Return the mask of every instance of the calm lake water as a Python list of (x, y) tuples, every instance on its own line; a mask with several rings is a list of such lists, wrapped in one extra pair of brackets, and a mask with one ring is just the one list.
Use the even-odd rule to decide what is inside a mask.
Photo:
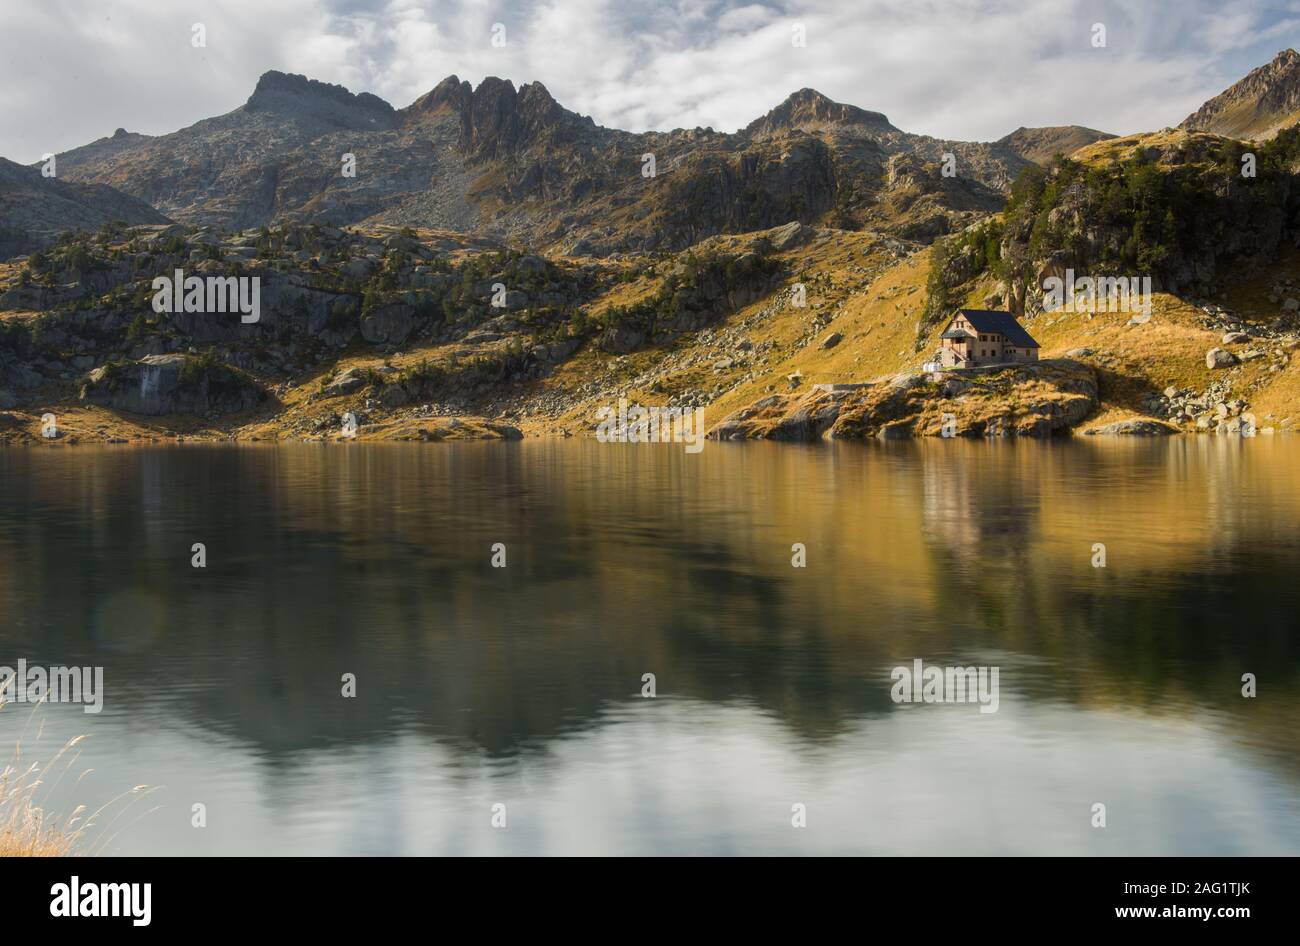
[[(677, 446), (531, 442), (509, 444), (90, 447), (0, 450), (0, 663), (103, 665), (107, 699), (98, 716), (66, 704), (0, 710), (0, 760), (26, 730), (23, 761), (50, 759), (65, 739), (87, 733), (71, 773), (46, 798), (53, 810), (98, 804), (141, 782), (161, 787), (99, 838), (113, 854), (810, 854), (1300, 854), (1300, 438), (1200, 439), (1153, 442), (919, 443), (820, 446), (711, 444), (694, 456)], [(983, 715), (974, 704), (894, 704), (889, 672), (918, 658), (929, 664), (1000, 667), (999, 710)], [(1242, 698), (1242, 674), (1257, 674), (1258, 698)], [(206, 543), (207, 568), (190, 567), (193, 543)], [(492, 544), (505, 543), (508, 567), (492, 568)], [(806, 545), (807, 568), (791, 567), (792, 544)], [(657, 698), (641, 697), (644, 673), (655, 673)], [(1106, 828), (1091, 826), (1093, 803), (1106, 804)], [(806, 829), (791, 827), (793, 804), (806, 805)], [(207, 827), (191, 826), (193, 804), (206, 805)], [(493, 805), (506, 805), (506, 829), (491, 826)], [(356, 674), (356, 698), (340, 695), (345, 673)], [(1106, 568), (1093, 568), (1094, 542), (1106, 545)]]

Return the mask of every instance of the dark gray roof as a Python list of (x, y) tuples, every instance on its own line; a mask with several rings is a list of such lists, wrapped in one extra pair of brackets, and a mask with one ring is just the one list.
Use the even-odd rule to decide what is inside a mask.
[(951, 328), (942, 333), (941, 338), (948, 339), (969, 338), (973, 338), (976, 333), (963, 329), (951, 329)]
[(1039, 345), (1010, 312), (991, 310), (973, 310), (963, 309), (959, 312), (973, 325), (977, 332), (1002, 334), (1012, 346), (1038, 349)]

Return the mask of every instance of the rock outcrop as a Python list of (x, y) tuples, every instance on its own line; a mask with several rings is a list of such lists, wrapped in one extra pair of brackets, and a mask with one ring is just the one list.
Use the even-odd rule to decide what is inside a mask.
[(870, 134), (902, 134), (888, 120), (885, 114), (835, 102), (814, 89), (804, 88), (792, 94), (778, 106), (745, 127), (742, 133), (756, 140), (796, 131), (809, 131), (850, 128)]
[(1225, 349), (1216, 347), (1211, 349), (1207, 352), (1205, 360), (1207, 368), (1214, 369), (1218, 369), (1230, 367), (1238, 363), (1238, 357)]
[(1094, 411), (1098, 402), (1098, 382), (1091, 368), (1072, 361), (1056, 361), (998, 369), (940, 383), (921, 375), (902, 375), (845, 391), (818, 386), (805, 393), (771, 395), (725, 418), (707, 434), (711, 440), (763, 439), (789, 441), (814, 441), (820, 439), (904, 439), (916, 436), (1013, 436), (1046, 437), (1071, 430)]
[(1124, 420), (1118, 421), (1091, 428), (1085, 432), (1089, 435), (1159, 436), (1165, 436), (1179, 433), (1177, 429), (1163, 422), (1142, 418), (1131, 418)]
[(251, 378), (241, 372), (209, 359), (180, 354), (149, 355), (133, 363), (112, 363), (90, 371), (82, 387), (81, 398), (88, 402), (131, 413), (147, 415), (196, 415), (204, 417), (238, 412), (254, 407), (267, 396)]
[(275, 113), (290, 121), (315, 129), (371, 130), (393, 128), (398, 122), (398, 115), (391, 105), (373, 94), (363, 92), (354, 94), (341, 86), (273, 70), (263, 74), (243, 108), (248, 113), (262, 112)]

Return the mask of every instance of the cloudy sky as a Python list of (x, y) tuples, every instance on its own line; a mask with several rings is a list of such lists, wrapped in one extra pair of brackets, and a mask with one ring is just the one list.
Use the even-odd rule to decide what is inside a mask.
[[(775, 0), (759, 3), (700, 0), (543, 0), (46, 0), (40, 3), (9, 0), (0, 6), (0, 155), (26, 163), (109, 134), (118, 126), (155, 135), (241, 106), (264, 70), (279, 69), (372, 92), (401, 108), (451, 73), (476, 83), (488, 75), (544, 83), (561, 103), (609, 126), (635, 130), (704, 126), (730, 131), (744, 125), (800, 87), (811, 86), (835, 99), (882, 112), (904, 130), (957, 139), (991, 140), (1021, 125), (1081, 124), (1120, 134), (1176, 124), (1198, 105), (1283, 49), (1300, 44), (1300, 0), (952, 0)], [(194, 23), (206, 27), (206, 47), (191, 45)], [(505, 25), (505, 47), (492, 46), (493, 24)], [(1095, 23), (1105, 24), (1105, 48), (1093, 46)], [(807, 35), (804, 48), (791, 43), (796, 23)]]

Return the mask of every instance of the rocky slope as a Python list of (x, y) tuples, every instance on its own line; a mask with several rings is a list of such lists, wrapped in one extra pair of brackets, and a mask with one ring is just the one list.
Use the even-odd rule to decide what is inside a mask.
[(148, 204), (103, 184), (72, 183), (57, 177), (44, 177), (38, 168), (21, 166), (0, 157), (0, 259), (32, 251), (51, 244), (59, 234), (71, 230), (95, 230), (114, 220), (136, 224), (167, 223), (167, 218)]
[[(476, 219), (463, 200), (469, 181), (454, 148), (457, 129), (454, 117), (435, 110), (404, 117), (382, 100), (297, 76), (266, 72), (243, 107), (160, 137), (122, 135), (58, 155), (61, 173), (70, 180), (109, 184), (148, 202), (178, 221), (238, 229), (305, 215), (319, 221), (357, 222), (431, 193), (439, 196), (429, 215), (431, 224), (470, 230)], [(347, 153), (356, 156), (356, 177), (344, 177), (342, 164)]]
[[(704, 409), (717, 438), (880, 438), (935, 435), (948, 413), (962, 436), (1044, 436), (1074, 429), (1228, 431), (1253, 413), (1260, 429), (1292, 430), (1300, 420), (1300, 371), (1291, 360), (1300, 338), (1300, 251), (1290, 250), (1211, 301), (1157, 293), (1151, 318), (1136, 325), (1128, 313), (1031, 313), (1025, 324), (1043, 346), (1044, 363), (936, 385), (916, 374), (939, 329), (928, 329), (919, 352), (913, 341), (925, 306), (931, 249), (913, 251), (884, 235), (793, 225), (759, 233), (718, 237), (663, 259), (583, 260), (524, 254), (448, 232), (289, 226), (228, 236), (186, 228), (138, 228), (56, 248), (19, 263), (0, 264), (0, 439), (40, 443), (43, 416), (58, 418), (58, 442), (174, 437), (339, 440), (350, 414), (360, 438), (435, 440), (530, 435), (593, 436), (599, 410), (619, 402)], [(179, 266), (196, 275), (256, 275), (261, 281), (261, 320), (245, 325), (236, 314), (154, 313), (150, 280)], [(1002, 292), (987, 272), (960, 286), (966, 305)]]
[[(237, 229), (290, 222), (405, 225), (477, 232), (520, 242), (538, 250), (597, 256), (631, 252), (677, 251), (715, 235), (753, 231), (791, 222), (871, 229), (921, 243), (965, 227), (981, 215), (1000, 209), (1013, 181), (1026, 167), (1110, 138), (1081, 126), (1022, 128), (992, 144), (948, 141), (903, 132), (881, 114), (834, 101), (805, 88), (734, 134), (697, 128), (636, 134), (605, 128), (562, 107), (539, 82), (520, 86), (491, 77), (474, 87), (452, 75), (405, 108), (396, 108), (372, 95), (273, 71), (262, 76), (243, 107), (166, 135), (151, 137), (123, 131), (58, 156), (61, 178), (74, 182), (109, 185), (184, 223)], [(1289, 49), (1201, 108), (1183, 127), (1239, 136), (1272, 135), (1300, 109), (1300, 57)], [(347, 155), (355, 157), (355, 177), (344, 172)], [(654, 155), (655, 176), (645, 176), (647, 155)], [(956, 174), (941, 173), (946, 161)]]
[(1183, 130), (1208, 132), (1240, 139), (1267, 139), (1300, 120), (1300, 53), (1289, 49), (1281, 51), (1271, 62), (1252, 71), (1247, 76), (1204, 104), (1179, 125)]
[(1081, 148), (1099, 141), (1113, 139), (1115, 135), (1076, 125), (1029, 128), (1022, 126), (995, 143), (1006, 148), (1030, 162), (1040, 165), (1045, 165), (1058, 155), (1069, 155)]
[[(203, 437), (339, 440), (350, 418), (357, 437), (430, 440), (593, 434), (599, 410), (619, 401), (705, 410), (716, 439), (885, 438), (936, 435), (947, 414), (961, 436), (1048, 436), (1076, 429), (1123, 433), (1189, 431), (1293, 430), (1300, 422), (1300, 249), (1300, 131), (1286, 131), (1254, 147), (1259, 174), (1241, 177), (1242, 142), (1195, 130), (1098, 139), (1044, 168), (1027, 159), (1072, 142), (1076, 129), (1023, 129), (989, 146), (910, 136), (875, 114), (802, 90), (736, 135), (703, 129), (636, 135), (605, 129), (560, 107), (540, 85), (446, 80), (405, 109), (298, 77), (269, 73), (242, 109), (158, 139), (121, 132), (60, 158), (60, 169), (139, 188), (192, 224), (100, 227), (93, 235), (65, 233), (40, 252), (0, 263), (0, 440), (44, 443), (42, 417), (57, 417), (56, 442)], [(936, 382), (917, 374), (952, 307), (1011, 307), (1042, 345), (1043, 364)], [(153, 311), (151, 280), (180, 268), (191, 276), (259, 279), (261, 318), (249, 325), (234, 314)], [(1044, 312), (1041, 280), (1066, 271), (1153, 277), (1150, 312)], [(341, 154), (357, 155), (357, 178), (338, 174)], [(641, 176), (645, 153), (656, 155), (657, 176)], [(956, 159), (957, 177), (941, 173), (946, 154)]]
[[(603, 127), (560, 106), (539, 82), (520, 86), (490, 77), (474, 88), (452, 75), (407, 107), (397, 110), (374, 96), (270, 71), (241, 108), (167, 135), (151, 137), (123, 133), (59, 155), (61, 172), (71, 180), (112, 185), (185, 223), (236, 228), (291, 222), (390, 224), (477, 231), (578, 255), (682, 249), (709, 236), (767, 228), (794, 220), (879, 228), (926, 240), (998, 207), (1026, 160), (1003, 145), (942, 141), (895, 129), (883, 115), (833, 102), (811, 89), (802, 90), (740, 132), (725, 135), (706, 128), (633, 134)], [(956, 159), (956, 177), (942, 177), (938, 164), (949, 153)], [(356, 177), (341, 173), (345, 153), (356, 157)], [(655, 155), (655, 176), (643, 175), (647, 154)]]

